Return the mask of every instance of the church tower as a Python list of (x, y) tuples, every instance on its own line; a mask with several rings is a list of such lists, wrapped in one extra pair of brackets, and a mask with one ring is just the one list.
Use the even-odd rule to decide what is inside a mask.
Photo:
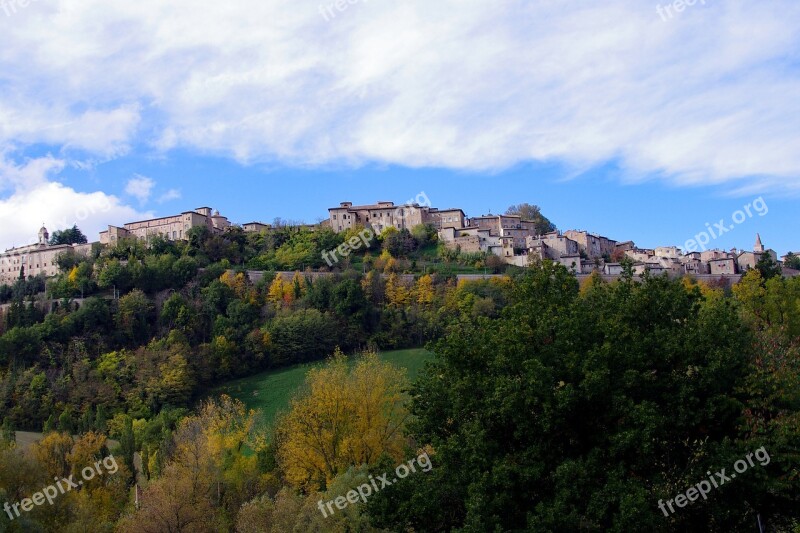
[(757, 238), (756, 242), (754, 246), (754, 250), (752, 250), (756, 253), (763, 253), (764, 251), (764, 247), (761, 240), (760, 235), (761, 234), (757, 234)]
[(48, 244), (49, 237), (49, 233), (44, 225), (43, 226), (39, 231), (39, 244), (45, 246)]

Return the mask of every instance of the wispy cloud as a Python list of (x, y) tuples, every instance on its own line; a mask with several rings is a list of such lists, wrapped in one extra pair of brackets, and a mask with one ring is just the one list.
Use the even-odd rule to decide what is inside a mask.
[(419, 167), (437, 166), (469, 170), (498, 170), (529, 161), (562, 162), (573, 168), (591, 168), (614, 160), (630, 179), (664, 178), (679, 186), (712, 183), (734, 190), (800, 191), (800, 71), (795, 60), (800, 44), (800, 4), (793, 0), (756, 3), (734, 0), (696, 5), (665, 25), (653, 3), (610, 0), (603, 2), (531, 2), (456, 0), (364, 3), (325, 22), (317, 1), (244, 0), (235, 3), (143, 0), (115, 10), (99, 0), (78, 3), (56, 0), (19, 13), (5, 32), (0, 71), (16, 73), (3, 79), (4, 97), (0, 105), (0, 142), (45, 143), (115, 157), (143, 147), (165, 151), (182, 148), (227, 156), (243, 162), (279, 162), (299, 166), (358, 165), (374, 162)]
[(146, 203), (150, 197), (155, 184), (154, 180), (145, 176), (137, 175), (129, 180), (125, 188), (125, 193), (137, 199), (142, 204)]
[(176, 189), (170, 189), (161, 195), (158, 199), (158, 203), (165, 203), (173, 200), (180, 199), (182, 196), (180, 191)]

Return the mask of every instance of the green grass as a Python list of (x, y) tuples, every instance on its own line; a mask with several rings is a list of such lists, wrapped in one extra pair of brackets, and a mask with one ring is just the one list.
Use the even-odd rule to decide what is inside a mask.
[[(264, 419), (270, 425), (274, 422), (279, 412), (287, 410), (293, 395), (304, 383), (307, 372), (316, 365), (324, 364), (324, 362), (311, 363), (278, 370), (269, 371), (231, 381), (212, 390), (211, 397), (226, 394), (241, 401), (249, 408), (262, 411)], [(433, 359), (433, 354), (423, 349), (409, 349), (384, 352), (380, 354), (381, 359), (402, 368), (407, 368), (409, 379), (413, 381), (422, 369), (425, 362)]]

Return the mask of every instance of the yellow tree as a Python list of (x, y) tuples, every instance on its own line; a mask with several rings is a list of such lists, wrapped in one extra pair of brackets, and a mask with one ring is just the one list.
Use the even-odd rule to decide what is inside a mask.
[(66, 477), (70, 471), (70, 464), (68, 457), (73, 447), (74, 442), (71, 436), (66, 433), (57, 433), (53, 432), (45, 436), (31, 447), (32, 454), (47, 472), (52, 477)]
[(240, 401), (224, 396), (218, 400), (208, 401), (200, 409), (198, 414), (182, 420), (175, 436), (172, 457), (162, 476), (147, 487), (141, 497), (141, 508), (120, 524), (119, 531), (158, 533), (163, 531), (200, 532), (225, 530), (222, 509), (227, 510), (229, 516), (234, 515), (244, 502), (263, 492), (264, 488), (257, 464), (257, 455), (265, 446), (265, 438), (255, 432), (255, 412), (247, 409)]
[(408, 384), (405, 372), (383, 362), (373, 353), (364, 354), (352, 369), (343, 353), (338, 349), (326, 366), (310, 371), (307, 377), (307, 392), (294, 399), (290, 412), (280, 421), (278, 429), (278, 461), (288, 481), (295, 486), (310, 490), (316, 490), (327, 486), (337, 475), (353, 465), (374, 464), (384, 452), (399, 461), (402, 457), (404, 441), (403, 428), (408, 415), (406, 408), (407, 397), (404, 392)]
[(603, 285), (603, 281), (598, 271), (597, 270), (593, 270), (589, 277), (584, 280), (580, 285), (580, 294), (584, 296), (590, 294), (594, 289)]
[(760, 271), (754, 269), (747, 272), (742, 278), (740, 282), (733, 286), (732, 290), (744, 313), (745, 319), (760, 326), (767, 322), (766, 301), (766, 291)]
[(408, 305), (411, 296), (410, 292), (397, 275), (398, 274), (391, 273), (386, 282), (386, 287), (385, 291), (387, 300), (390, 306), (398, 307), (404, 307)]
[(417, 281), (416, 292), (417, 303), (424, 307), (428, 307), (433, 303), (435, 294), (433, 280), (431, 275), (426, 274)]
[(271, 284), (268, 291), (268, 295), (267, 299), (271, 302), (278, 306), (282, 304), (284, 296), (284, 284), (281, 276), (277, 275)]

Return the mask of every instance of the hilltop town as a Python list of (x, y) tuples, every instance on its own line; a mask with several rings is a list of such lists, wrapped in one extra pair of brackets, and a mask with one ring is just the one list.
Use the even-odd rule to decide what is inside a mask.
[[(545, 259), (559, 263), (578, 275), (586, 275), (595, 272), (609, 276), (621, 275), (624, 261), (632, 262), (634, 274), (642, 273), (726, 277), (738, 279), (742, 273), (754, 268), (765, 254), (777, 263), (777, 253), (766, 248), (758, 234), (752, 250), (720, 250), (684, 251), (675, 245), (652, 248), (639, 248), (630, 240), (620, 241), (583, 230), (574, 230), (541, 232), (535, 221), (525, 219), (519, 215), (486, 215), (470, 217), (460, 208), (441, 209), (431, 206), (424, 194), (405, 205), (383, 200), (367, 205), (355, 205), (351, 202), (341, 202), (339, 206), (328, 208), (328, 217), (317, 224), (296, 226), (309, 232), (328, 227), (337, 234), (359, 228), (369, 228), (377, 234), (392, 228), (401, 231), (427, 224), (437, 232), (439, 241), (452, 250), (469, 254), (484, 254), (497, 257), (503, 264), (524, 267)], [(0, 254), (0, 284), (12, 284), (23, 272), (25, 277), (41, 275), (48, 277), (58, 274), (57, 257), (68, 250), (78, 254), (87, 254), (95, 244), (112, 245), (123, 239), (132, 238), (147, 242), (157, 236), (173, 241), (186, 240), (192, 228), (204, 227), (214, 234), (223, 234), (237, 227), (246, 233), (268, 233), (277, 229), (274, 225), (258, 222), (232, 224), (228, 218), (207, 206), (178, 214), (126, 223), (122, 227), (111, 225), (100, 233), (96, 243), (50, 245), (47, 227), (40, 228), (37, 243), (9, 249)], [(786, 275), (796, 275), (798, 271), (787, 269)]]

